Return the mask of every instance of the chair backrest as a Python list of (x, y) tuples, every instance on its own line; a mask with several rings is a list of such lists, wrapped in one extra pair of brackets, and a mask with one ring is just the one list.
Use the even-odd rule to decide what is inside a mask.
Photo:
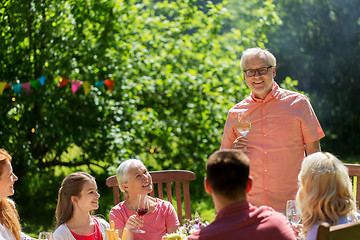
[[(175, 184), (175, 196), (177, 205), (177, 214), (181, 225), (183, 225), (182, 202), (184, 202), (185, 216), (186, 219), (191, 219), (191, 207), (190, 202), (189, 181), (195, 180), (196, 176), (194, 172), (183, 170), (165, 170), (161, 171), (153, 171), (149, 172), (151, 175), (154, 186), (154, 190), (149, 194), (155, 198), (155, 194), (158, 198), (164, 199), (164, 192), (163, 183), (166, 184), (166, 192), (167, 200), (172, 203), (173, 197), (173, 192), (172, 188)], [(106, 184), (109, 187), (113, 187), (114, 199), (114, 205), (118, 204), (120, 201), (120, 192), (117, 181), (116, 176), (107, 177)], [(183, 187), (183, 191), (181, 191), (181, 182)]]
[(318, 229), (317, 240), (353, 240), (360, 239), (360, 222), (354, 222), (350, 223), (333, 226), (331, 226), (327, 223), (322, 223), (320, 224)]
[(357, 191), (356, 198), (356, 205), (359, 209), (360, 197), (360, 165), (356, 164), (343, 164), (348, 168), (349, 172), (349, 177), (350, 177), (353, 184), (354, 184), (354, 177), (357, 177), (356, 186)]

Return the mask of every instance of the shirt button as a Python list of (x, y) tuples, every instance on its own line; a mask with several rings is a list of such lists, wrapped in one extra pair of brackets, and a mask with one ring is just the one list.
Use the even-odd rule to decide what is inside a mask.
[(267, 187), (265, 187), (265, 190), (267, 190)]
[(267, 152), (264, 153), (267, 154)]
[(269, 170), (265, 169), (264, 171), (267, 172)]
[(265, 137), (268, 135), (264, 134), (264, 138)]

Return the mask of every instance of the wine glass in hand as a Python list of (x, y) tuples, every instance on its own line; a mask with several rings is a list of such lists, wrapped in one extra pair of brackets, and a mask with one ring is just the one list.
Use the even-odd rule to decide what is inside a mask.
[[(250, 115), (246, 112), (239, 112), (237, 118), (236, 127), (239, 132), (240, 133), (245, 137), (250, 130), (251, 128), (251, 124), (249, 116)], [(243, 150), (244, 152), (248, 152), (248, 150), (246, 146)]]
[(39, 235), (39, 239), (42, 240), (51, 240), (52, 238), (52, 233), (50, 232), (40, 232)]
[(289, 200), (287, 201), (286, 210), (286, 215), (288, 219), (292, 225), (296, 225), (300, 223), (301, 220), (299, 211), (298, 210), (295, 205), (295, 200)]
[[(135, 205), (135, 210), (140, 218), (142, 218), (149, 210), (149, 208), (148, 195), (144, 194), (139, 194), (138, 193), (137, 198)], [(141, 233), (145, 233), (145, 231), (140, 229), (141, 228), (136, 228), (138, 229), (133, 230), (133, 232)]]

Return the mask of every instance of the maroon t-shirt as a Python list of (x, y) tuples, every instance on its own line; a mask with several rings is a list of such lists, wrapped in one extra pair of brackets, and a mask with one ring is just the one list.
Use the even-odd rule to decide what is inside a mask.
[(219, 211), (215, 219), (211, 224), (189, 236), (188, 240), (201, 240), (216, 239), (239, 240), (237, 239), (246, 240), (296, 240), (295, 234), (291, 227), (289, 222), (285, 216), (281, 213), (277, 212), (270, 207), (264, 206), (259, 207), (254, 206), (246, 201), (241, 202), (229, 205)]

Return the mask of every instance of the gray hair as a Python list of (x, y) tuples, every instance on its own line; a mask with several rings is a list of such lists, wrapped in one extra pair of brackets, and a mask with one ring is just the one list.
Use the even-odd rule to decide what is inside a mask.
[(129, 159), (127, 160), (126, 160), (120, 164), (116, 172), (116, 176), (119, 186), (120, 190), (125, 193), (126, 193), (125, 189), (120, 185), (123, 183), (127, 183), (128, 180), (127, 175), (129, 169), (132, 165), (139, 164), (144, 165), (142, 161), (137, 159)]
[(240, 65), (243, 70), (245, 70), (244, 67), (245, 61), (247, 57), (255, 55), (264, 55), (267, 57), (268, 63), (272, 66), (276, 66), (276, 59), (274, 55), (269, 51), (265, 49), (262, 49), (258, 47), (254, 48), (252, 48), (246, 49), (243, 53), (240, 61)]

